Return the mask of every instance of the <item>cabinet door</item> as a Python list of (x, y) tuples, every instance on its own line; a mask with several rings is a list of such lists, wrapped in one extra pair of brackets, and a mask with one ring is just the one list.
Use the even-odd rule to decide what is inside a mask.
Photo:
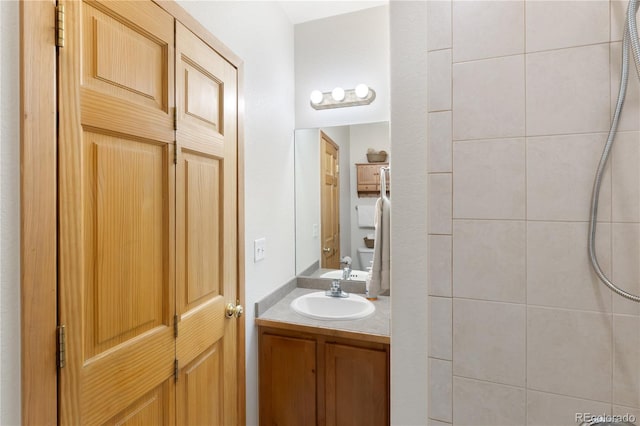
[(384, 350), (367, 349), (331, 343), (326, 343), (325, 348), (325, 398), (326, 426), (338, 425), (342, 426), (355, 425), (389, 425), (389, 390), (387, 354)]
[(373, 190), (375, 190), (376, 185), (379, 185), (379, 166), (373, 165), (357, 165), (357, 178), (358, 186), (373, 186)]
[(260, 422), (261, 426), (270, 425), (293, 425), (300, 426), (316, 424), (316, 342), (312, 340), (263, 334), (260, 343)]

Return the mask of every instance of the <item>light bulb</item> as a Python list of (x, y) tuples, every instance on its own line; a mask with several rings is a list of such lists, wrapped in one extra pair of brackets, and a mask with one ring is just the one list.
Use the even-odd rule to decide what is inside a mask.
[(312, 104), (319, 104), (323, 101), (324, 97), (323, 93), (318, 90), (313, 90), (310, 95), (310, 100)]
[(358, 84), (355, 88), (355, 93), (358, 98), (363, 99), (369, 94), (369, 89), (367, 85), (363, 84)]
[(340, 87), (337, 87), (332, 90), (331, 95), (334, 100), (339, 102), (344, 100), (345, 98), (345, 93), (344, 89)]

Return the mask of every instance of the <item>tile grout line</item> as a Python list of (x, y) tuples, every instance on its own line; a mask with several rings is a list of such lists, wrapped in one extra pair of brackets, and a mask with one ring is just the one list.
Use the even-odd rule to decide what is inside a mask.
[[(611, 321), (610, 326), (611, 335), (610, 346), (611, 355), (610, 364), (610, 406), (611, 414), (613, 414), (614, 398), (614, 380), (613, 382), (615, 364), (614, 361), (615, 351), (614, 347), (615, 341), (614, 306), (613, 293), (610, 292)], [(613, 194), (613, 157), (609, 164), (610, 177), (609, 186), (610, 186), (609, 199), (610, 208), (609, 223), (609, 244), (610, 274), (613, 270), (613, 219), (614, 215)], [(611, 121), (612, 113), (612, 100), (613, 95), (611, 89), (611, 83), (613, 76), (612, 65), (613, 67), (612, 56), (612, 43), (611, 39), (612, 33), (612, 28), (611, 24), (612, 20), (612, 1), (610, 0), (608, 9), (609, 37), (609, 68), (609, 118)], [(602, 283), (597, 283), (601, 285)]]
[[(603, 45), (611, 43), (611, 41), (599, 41), (601, 42), (590, 43), (586, 44), (574, 45), (562, 47), (556, 47), (548, 49), (532, 51), (526, 51), (521, 52), (495, 56), (479, 58), (470, 59), (461, 61), (452, 61), (453, 65), (462, 64), (468, 64), (472, 63), (477, 62), (507, 58), (517, 56), (522, 56), (553, 53), (558, 52), (565, 51), (571, 49), (584, 48)], [(439, 49), (436, 51), (447, 50), (445, 49)], [(618, 43), (622, 43), (622, 40), (619, 40)]]
[[(527, 69), (528, 55), (525, 53), (523, 71), (524, 91), (524, 131), (525, 135), (524, 142), (524, 206), (525, 228), (525, 244), (524, 251), (525, 275), (524, 290), (525, 302), (524, 311), (525, 315), (524, 324), (524, 340), (525, 344), (524, 351), (524, 376), (525, 396), (524, 400), (525, 420), (525, 424), (529, 424), (528, 395), (528, 327), (528, 275), (529, 271), (528, 252), (528, 243), (529, 239), (528, 228), (529, 223), (528, 219), (528, 169), (527, 164), (528, 139), (526, 136), (528, 132), (527, 107)], [(527, 21), (526, 8), (527, 4), (523, 0), (523, 30), (524, 50), (527, 51), (527, 36), (526, 25)]]
[(449, 256), (451, 261), (449, 266), (450, 270), (450, 289), (451, 304), (450, 325), (449, 329), (451, 344), (451, 366), (450, 387), (451, 391), (450, 400), (450, 417), (451, 423), (454, 423), (454, 385), (453, 381), (454, 361), (454, 341), (453, 337), (454, 321), (454, 270), (453, 266), (454, 258), (453, 254), (454, 250), (453, 225), (454, 209), (453, 205), (454, 195), (453, 178), (454, 180), (454, 149), (453, 151), (454, 95), (453, 62), (454, 50), (454, 37), (453, 0), (449, 2), (449, 14), (450, 26), (449, 30), (450, 36), (451, 55), (450, 76), (450, 105), (449, 142), (450, 158), (451, 180), (451, 243), (449, 249)]

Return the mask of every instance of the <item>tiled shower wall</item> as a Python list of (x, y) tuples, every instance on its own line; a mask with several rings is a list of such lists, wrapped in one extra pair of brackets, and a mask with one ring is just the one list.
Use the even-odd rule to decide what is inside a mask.
[[(640, 306), (617, 297), (597, 281), (587, 259), (587, 237), (590, 197), (595, 171), (606, 137), (619, 83), (621, 44), (626, 2), (592, 1), (432, 1), (428, 3), (429, 253), (430, 313), (430, 393), (429, 416), (435, 425), (576, 425), (576, 413), (635, 414), (640, 425)], [(640, 88), (632, 64), (630, 85), (617, 142), (604, 178), (599, 211), (597, 250), (602, 269), (629, 292), (640, 293)]]

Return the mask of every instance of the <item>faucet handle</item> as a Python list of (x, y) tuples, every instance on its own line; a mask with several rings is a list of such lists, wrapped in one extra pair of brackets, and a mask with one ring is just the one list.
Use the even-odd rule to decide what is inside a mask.
[(335, 297), (345, 298), (349, 297), (348, 293), (342, 291), (341, 286), (341, 281), (338, 279), (334, 279), (336, 280), (333, 280), (331, 285), (330, 290), (326, 291), (325, 294), (326, 296)]

